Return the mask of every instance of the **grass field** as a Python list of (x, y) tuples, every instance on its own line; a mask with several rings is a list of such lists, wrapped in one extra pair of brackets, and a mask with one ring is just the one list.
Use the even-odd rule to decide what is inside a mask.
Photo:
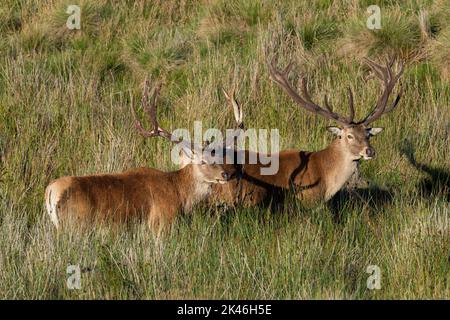
[[(162, 299), (169, 298), (354, 299), (429, 298), (448, 299), (450, 290), (450, 181), (450, 2), (445, 0), (384, 1), (368, 0), (334, 1), (330, 0), (298, 1), (245, 0), (61, 1), (4, 0), (0, 5), (0, 298), (53, 299)], [(294, 75), (303, 69), (310, 77), (310, 88), (317, 101), (327, 92), (338, 111), (346, 111), (346, 86), (352, 86), (359, 118), (365, 115), (381, 93), (378, 81), (364, 81), (368, 69), (360, 63), (362, 57), (378, 58), (394, 53), (407, 62), (402, 81), (405, 91), (398, 109), (375, 123), (386, 130), (372, 141), (378, 157), (361, 165), (361, 173), (369, 186), (345, 190), (331, 201), (307, 210), (294, 200), (288, 200), (282, 212), (261, 208), (227, 210), (200, 206), (190, 216), (180, 217), (163, 241), (157, 242), (144, 224), (116, 228), (98, 227), (86, 232), (67, 231), (57, 234), (43, 208), (44, 189), (50, 180), (63, 175), (82, 175), (101, 172), (116, 172), (137, 166), (176, 169), (170, 160), (170, 144), (162, 139), (145, 140), (136, 133), (129, 110), (132, 103), (138, 105), (145, 76), (164, 80), (159, 117), (167, 128), (192, 128), (194, 120), (203, 120), (203, 127), (227, 128), (233, 126), (233, 117), (219, 88), (237, 85), (247, 128), (279, 128), (282, 149), (321, 150), (333, 139), (324, 128), (332, 123), (298, 109), (268, 77), (264, 52), (269, 43), (276, 43), (281, 63), (296, 61)], [(81, 30), (68, 30), (66, 7), (71, 4), (81, 5)], [(79, 265), (82, 271), (80, 290), (69, 290), (66, 285), (67, 265)], [(368, 5), (380, 5), (382, 30), (371, 31), (366, 26)], [(381, 272), (381, 289), (367, 289), (368, 265), (377, 265)]]

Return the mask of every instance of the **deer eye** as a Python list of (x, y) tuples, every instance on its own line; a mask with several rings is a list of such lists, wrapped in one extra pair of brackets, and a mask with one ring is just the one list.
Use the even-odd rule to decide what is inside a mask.
[(347, 135), (347, 138), (351, 140), (352, 138), (353, 140), (353, 136), (351, 135)]

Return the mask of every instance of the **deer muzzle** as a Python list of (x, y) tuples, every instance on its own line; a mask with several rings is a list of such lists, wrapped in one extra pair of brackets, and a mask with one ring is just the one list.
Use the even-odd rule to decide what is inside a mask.
[(375, 149), (371, 147), (367, 147), (365, 150), (364, 159), (369, 160), (367, 159), (372, 159), (375, 155)]

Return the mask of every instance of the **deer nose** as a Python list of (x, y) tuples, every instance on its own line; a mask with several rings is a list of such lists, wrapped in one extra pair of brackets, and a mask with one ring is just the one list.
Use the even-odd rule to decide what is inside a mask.
[(223, 178), (223, 179), (228, 181), (230, 179), (230, 175), (228, 173), (224, 172), (221, 173), (223, 174), (221, 174)]
[(372, 147), (368, 147), (367, 149), (366, 147), (366, 155), (371, 158), (375, 156), (375, 151)]

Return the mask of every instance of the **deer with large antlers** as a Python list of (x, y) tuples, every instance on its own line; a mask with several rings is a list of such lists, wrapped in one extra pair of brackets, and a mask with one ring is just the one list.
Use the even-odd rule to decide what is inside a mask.
[[(245, 163), (240, 170), (239, 179), (235, 180), (224, 186), (215, 186), (211, 196), (213, 202), (224, 202), (230, 205), (240, 204), (246, 206), (252, 206), (272, 199), (273, 194), (279, 195), (282, 190), (294, 190), (296, 196), (306, 204), (314, 203), (319, 200), (328, 200), (339, 191), (355, 172), (361, 159), (372, 159), (375, 155), (375, 151), (370, 142), (371, 137), (381, 132), (383, 128), (373, 128), (368, 125), (384, 114), (392, 111), (398, 104), (402, 93), (401, 89), (392, 103), (388, 105), (390, 95), (403, 72), (403, 64), (400, 65), (400, 70), (396, 74), (392, 69), (395, 60), (388, 61), (384, 67), (368, 59), (364, 59), (377, 78), (381, 80), (383, 87), (383, 92), (372, 111), (362, 121), (354, 121), (355, 114), (353, 92), (348, 88), (349, 105), (350, 109), (349, 116), (345, 117), (334, 112), (326, 96), (324, 100), (325, 107), (321, 107), (313, 101), (308, 91), (306, 77), (301, 77), (301, 94), (297, 91), (288, 79), (292, 64), (281, 71), (276, 68), (276, 59), (267, 62), (271, 79), (287, 93), (298, 106), (308, 111), (339, 123), (342, 127), (331, 126), (326, 129), (336, 135), (336, 139), (327, 147), (320, 151), (312, 152), (296, 150), (287, 150), (279, 152), (279, 171), (273, 175), (262, 175), (260, 169), (264, 166), (260, 163), (252, 164)], [(232, 94), (225, 94), (228, 101), (234, 110), (242, 110)], [(251, 151), (244, 150), (246, 162)]]
[(177, 145), (185, 157), (189, 158), (191, 162), (178, 171), (166, 172), (149, 168), (138, 168), (115, 174), (102, 174), (86, 176), (68, 176), (57, 179), (50, 183), (46, 189), (45, 196), (46, 209), (54, 225), (58, 228), (62, 222), (69, 221), (79, 222), (94, 221), (104, 222), (109, 221), (125, 222), (136, 218), (147, 222), (150, 227), (160, 232), (165, 225), (171, 222), (179, 211), (188, 211), (195, 204), (207, 196), (213, 184), (222, 184), (228, 182), (235, 174), (235, 166), (216, 164), (203, 152), (203, 147), (174, 137), (170, 132), (160, 127), (156, 118), (156, 105), (161, 86), (157, 85), (154, 89), (150, 107), (148, 104), (148, 84), (146, 80), (142, 101), (144, 111), (148, 114), (153, 125), (153, 129), (149, 131), (144, 129), (141, 123), (137, 118), (133, 107), (131, 108), (137, 130), (143, 137), (164, 137)]

